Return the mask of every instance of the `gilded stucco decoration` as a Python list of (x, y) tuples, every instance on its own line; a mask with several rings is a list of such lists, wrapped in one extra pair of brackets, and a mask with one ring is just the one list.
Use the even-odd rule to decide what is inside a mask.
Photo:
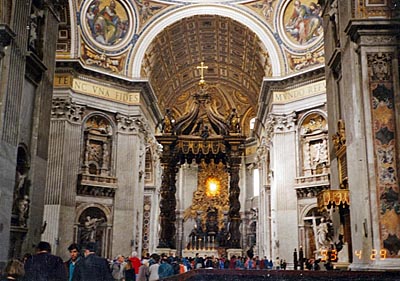
[(116, 56), (109, 56), (103, 53), (98, 53), (90, 48), (83, 43), (81, 46), (81, 60), (87, 65), (97, 67), (117, 73), (122, 74), (126, 61), (126, 55), (124, 54)]
[[(200, 217), (203, 229), (206, 229), (207, 215), (209, 210), (215, 210), (217, 214), (218, 229), (221, 230), (224, 226), (224, 215), (229, 211), (228, 175), (226, 168), (222, 163), (216, 164), (213, 162), (207, 164), (203, 161), (199, 167), (198, 180), (198, 185), (197, 189), (193, 194), (192, 205), (186, 209), (184, 213), (184, 220), (193, 219), (195, 220)], [(208, 185), (213, 180), (219, 183), (218, 187), (219, 189), (217, 195), (209, 192)]]
[(313, 52), (307, 52), (304, 54), (298, 54), (286, 53), (287, 59), (288, 64), (290, 72), (294, 72), (303, 70), (308, 68), (313, 67), (320, 65), (322, 65), (325, 63), (324, 52), (324, 48), (323, 46), (317, 50)]

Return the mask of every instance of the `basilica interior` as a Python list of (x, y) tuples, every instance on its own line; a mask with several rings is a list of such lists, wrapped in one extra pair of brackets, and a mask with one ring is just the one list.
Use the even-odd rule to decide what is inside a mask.
[(69, 244), (96, 242), (100, 256), (108, 258), (137, 251), (141, 257), (152, 253), (170, 253), (190, 258), (197, 254), (220, 257), (243, 256), (250, 250), (260, 257), (286, 260), (290, 269), (295, 267), (294, 252), (311, 259), (330, 260), (337, 269), (366, 270), (392, 270), (400, 267), (400, 199), (399, 195), (400, 149), (400, 86), (399, 82), (400, 4), (397, 0), (19, 0), (1, 0), (0, 6), (0, 263), (33, 252), (39, 240), (49, 241), (55, 254), (67, 260)]

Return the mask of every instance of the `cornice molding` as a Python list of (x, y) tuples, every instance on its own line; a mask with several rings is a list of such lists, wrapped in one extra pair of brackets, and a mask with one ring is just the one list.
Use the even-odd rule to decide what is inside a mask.
[[(400, 33), (400, 19), (393, 19), (389, 20), (381, 19), (353, 19), (355, 20), (350, 20), (344, 31), (350, 38), (353, 42), (358, 43), (363, 43), (368, 44), (368, 42), (361, 42), (362, 37), (389, 37), (398, 36)], [(386, 40), (375, 40), (369, 43), (377, 43), (372, 45), (380, 44), (381, 45), (388, 45), (389, 42)], [(398, 40), (392, 40), (391, 45), (398, 45)]]

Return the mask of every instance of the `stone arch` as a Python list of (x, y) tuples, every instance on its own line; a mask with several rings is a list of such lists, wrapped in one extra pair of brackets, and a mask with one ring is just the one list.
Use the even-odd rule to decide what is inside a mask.
[(242, 11), (238, 8), (233, 6), (223, 6), (216, 4), (209, 4), (205, 5), (195, 5), (191, 7), (184, 7), (173, 10), (173, 14), (166, 15), (161, 17), (156, 20), (154, 25), (150, 27), (141, 35), (136, 44), (139, 48), (134, 48), (130, 56), (133, 60), (129, 70), (133, 78), (141, 78), (141, 71), (142, 63), (146, 51), (156, 36), (166, 27), (184, 18), (196, 15), (216, 15), (230, 18), (246, 26), (257, 35), (269, 53), (272, 66), (272, 76), (278, 76), (281, 74), (283, 67), (281, 64), (281, 57), (278, 52), (278, 48), (274, 44), (275, 40), (273, 34), (264, 26), (255, 19), (244, 16)]

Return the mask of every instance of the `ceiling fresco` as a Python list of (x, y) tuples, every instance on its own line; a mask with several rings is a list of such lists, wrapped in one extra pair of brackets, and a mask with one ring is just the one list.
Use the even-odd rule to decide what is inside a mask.
[[(247, 130), (250, 119), (255, 117), (263, 78), (274, 76), (284, 76), (324, 64), (324, 59), (321, 11), (316, 0), (295, 0), (230, 1), (172, 0), (156, 1), (134, 0), (70, 0), (70, 4), (62, 17), (59, 33), (58, 50), (58, 59), (74, 59), (80, 62), (83, 66), (96, 71), (133, 79), (148, 79), (158, 99), (161, 111), (170, 108), (178, 118), (187, 111), (191, 97), (197, 90), (200, 74), (198, 67), (202, 61), (208, 67), (204, 74), (208, 89), (213, 95), (213, 101), (223, 114), (228, 114), (232, 108), (236, 108), (243, 122), (242, 126)], [(134, 60), (139, 57), (139, 71), (133, 76)], [(224, 10), (223, 14), (213, 13), (213, 9)], [(137, 51), (145, 45), (145, 48), (140, 56)], [(167, 23), (160, 27), (162, 20)], [(146, 44), (147, 37), (151, 40)]]

